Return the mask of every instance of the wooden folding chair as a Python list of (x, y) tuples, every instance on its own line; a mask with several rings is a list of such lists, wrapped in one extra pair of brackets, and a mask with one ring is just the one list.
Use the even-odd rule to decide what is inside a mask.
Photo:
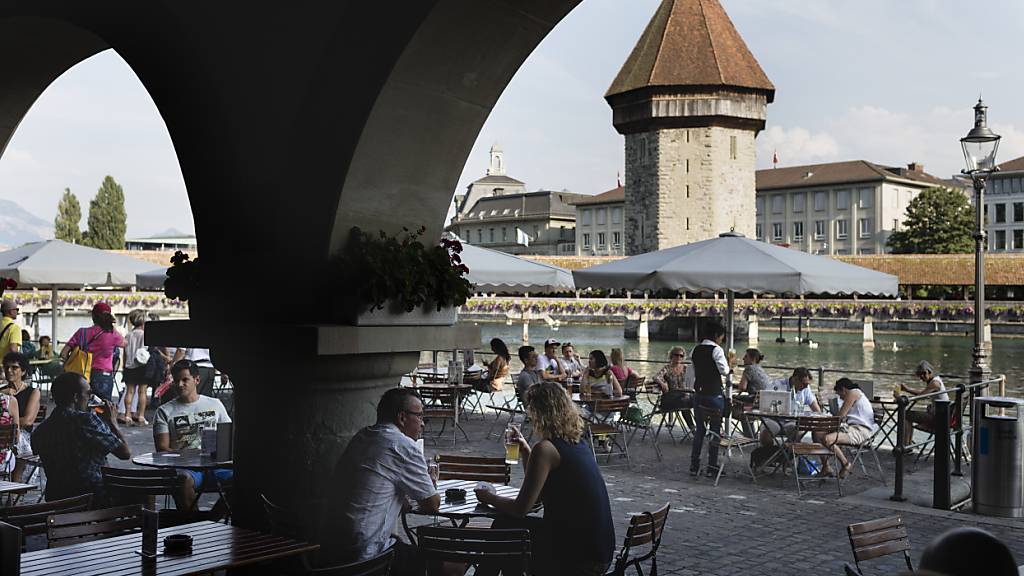
[[(666, 503), (663, 507), (653, 512), (648, 511), (632, 515), (629, 524), (622, 548), (614, 561), (614, 566), (610, 574), (616, 576), (624, 576), (628, 568), (632, 566), (640, 576), (644, 574), (641, 563), (650, 560), (652, 576), (657, 576), (657, 554), (671, 505)], [(639, 548), (647, 548), (642, 553), (632, 556)]]
[(91, 511), (49, 515), (47, 521), (48, 548), (52, 548), (117, 536), (142, 530), (142, 508), (139, 504)]
[(524, 575), (529, 565), (530, 553), (530, 535), (527, 529), (455, 528), (432, 526), (423, 526), (418, 529), (418, 547), (421, 554), (427, 561), (427, 575), (432, 576), (441, 574), (442, 562), (453, 562), (478, 566), (483, 563), (498, 565), (502, 567), (502, 574), (506, 576)]
[(855, 524), (848, 525), (847, 529), (855, 564), (855, 568), (846, 563), (847, 573), (852, 573), (858, 576), (863, 576), (859, 562), (902, 552), (906, 564), (909, 571), (914, 571), (910, 555), (910, 545), (909, 536), (902, 518), (898, 515)]
[(807, 443), (798, 441), (807, 433), (825, 435), (838, 432), (842, 419), (838, 417), (806, 416), (797, 417), (796, 426), (796, 442), (785, 442), (785, 448), (792, 457), (793, 472), (798, 491), (798, 496), (802, 495), (801, 482), (819, 479), (812, 476), (801, 478), (799, 468), (799, 459), (818, 458), (822, 463), (832, 459), (832, 468), (835, 473), (836, 484), (840, 497), (842, 493), (842, 483), (838, 475), (839, 470), (838, 459), (831, 447), (815, 442)]
[(435, 439), (439, 439), (443, 435), (449, 421), (452, 423), (453, 447), (457, 444), (457, 434), (461, 431), (466, 441), (470, 439), (459, 423), (460, 409), (460, 395), (457, 389), (453, 387), (418, 387), (417, 391), (423, 402), (423, 413), (424, 421), (433, 420), (442, 420), (442, 427)]
[(596, 440), (602, 438), (608, 443), (607, 463), (611, 463), (611, 458), (614, 452), (613, 447), (618, 448), (618, 452), (625, 456), (627, 467), (630, 462), (624, 427), (619, 415), (629, 407), (630, 403), (629, 397), (619, 399), (600, 399), (594, 400), (591, 406), (592, 412), (589, 419), (585, 419), (587, 435), (596, 461)]
[[(314, 500), (300, 503), (290, 508), (278, 505), (267, 498), (263, 493), (259, 495), (270, 531), (274, 535), (301, 541), (314, 542), (319, 541), (320, 516), (326, 508), (326, 500)], [(277, 566), (284, 574), (297, 574), (310, 575), (314, 574), (335, 576), (334, 570), (351, 569), (381, 558), (377, 557), (363, 563), (341, 566), (334, 568), (314, 569), (306, 554), (295, 558), (289, 558), (278, 561)], [(341, 570), (337, 575), (350, 574)], [(354, 576), (365, 572), (352, 572)], [(390, 567), (390, 555), (386, 565)], [(366, 572), (366, 574), (377, 574), (377, 572)]]
[[(28, 505), (9, 507), (0, 507), (0, 521), (16, 526), (21, 528), (23, 537), (47, 533), (47, 517), (53, 514), (87, 511), (91, 504), (92, 494), (84, 494), (76, 497)], [(23, 540), (22, 544), (23, 550), (25, 545)]]
[(439, 480), (455, 480), (484, 481), (492, 483), (509, 485), (511, 476), (511, 466), (505, 462), (504, 457), (480, 457), (444, 454), (438, 454), (434, 457), (439, 467)]

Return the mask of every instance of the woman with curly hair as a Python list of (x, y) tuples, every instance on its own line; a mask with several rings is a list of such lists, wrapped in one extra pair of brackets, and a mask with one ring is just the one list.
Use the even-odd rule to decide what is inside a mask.
[[(531, 448), (521, 434), (517, 434), (525, 470), (523, 486), (515, 499), (498, 496), (490, 489), (479, 487), (476, 491), (479, 502), (492, 506), (509, 518), (495, 520), (494, 528), (526, 527), (530, 529), (533, 564), (540, 574), (556, 574), (570, 576), (603, 575), (612, 561), (615, 545), (615, 537), (607, 490), (590, 448), (582, 440), (583, 428), (579, 413), (561, 386), (551, 381), (529, 387), (525, 396), (526, 409), (539, 441)], [(544, 517), (540, 522), (526, 516), (541, 499), (544, 503)], [(497, 573), (497, 567), (481, 567), (477, 574)], [(557, 554), (553, 554), (552, 543), (554, 539)]]

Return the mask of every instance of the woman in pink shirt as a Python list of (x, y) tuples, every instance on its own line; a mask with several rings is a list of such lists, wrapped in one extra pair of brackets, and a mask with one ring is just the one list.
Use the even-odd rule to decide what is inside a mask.
[(75, 346), (93, 354), (90, 377), (90, 384), (94, 394), (106, 401), (111, 401), (114, 380), (113, 371), (113, 357), (115, 350), (124, 347), (124, 339), (114, 326), (114, 319), (109, 304), (101, 301), (95, 304), (92, 310), (93, 326), (79, 329), (65, 345), (60, 354), (62, 361), (66, 361)]

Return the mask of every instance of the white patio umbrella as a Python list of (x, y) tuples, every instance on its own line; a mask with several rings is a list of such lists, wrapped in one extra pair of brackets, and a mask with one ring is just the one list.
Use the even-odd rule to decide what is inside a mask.
[[(573, 271), (574, 280), (579, 287), (634, 290), (723, 291), (727, 293), (726, 321), (728, 333), (728, 348), (733, 349), (734, 292), (770, 293), (784, 295), (822, 294), (895, 296), (898, 291), (898, 280), (896, 276), (845, 263), (829, 258), (749, 239), (735, 232), (727, 232), (716, 238), (630, 257), (610, 263)], [(731, 398), (731, 384), (728, 391)]]
[(136, 274), (153, 269), (151, 263), (97, 249), (71, 244), (57, 239), (26, 244), (12, 250), (0, 252), (0, 277), (13, 278), (21, 288), (48, 288), (52, 290), (51, 302), (52, 306), (51, 323), (52, 336), (56, 344), (57, 338), (57, 305), (59, 288), (77, 288), (83, 286), (135, 286)]
[(469, 267), (468, 280), (481, 291), (491, 291), (503, 293), (532, 292), (539, 293), (573, 291), (575, 287), (572, 274), (567, 270), (557, 266), (531, 261), (514, 255), (463, 243), (462, 261)]

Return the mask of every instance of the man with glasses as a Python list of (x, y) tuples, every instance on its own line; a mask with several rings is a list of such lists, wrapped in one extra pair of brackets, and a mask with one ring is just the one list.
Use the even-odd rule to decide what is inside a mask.
[(361, 430), (353, 437), (336, 465), (328, 518), (330, 541), (324, 543), (323, 549), (333, 551), (332, 561), (343, 563), (363, 561), (394, 547), (395, 555), (391, 570), (395, 575), (424, 574), (425, 564), (415, 547), (398, 540), (392, 535), (403, 508), (413, 501), (423, 510), (435, 512), (439, 509), (440, 499), (423, 454), (417, 443), (423, 428), (423, 404), (412, 389), (396, 388), (386, 391), (378, 404), (376, 423)]
[(112, 453), (122, 461), (131, 458), (131, 451), (116, 423), (116, 405), (106, 401), (96, 412), (88, 406), (92, 391), (89, 384), (79, 373), (65, 372), (56, 378), (52, 385), (51, 394), (56, 408), (33, 432), (31, 440), (33, 450), (40, 458), (46, 474), (45, 498), (49, 501), (67, 498), (89, 493), (94, 493), (94, 504), (103, 505), (101, 467), (105, 465), (107, 454)]
[(22, 329), (16, 322), (19, 311), (18, 307), (11, 299), (4, 299), (0, 304), (0, 314), (2, 314), (2, 319), (0, 319), (0, 354), (5, 354), (9, 352), (21, 352), (22, 338)]

